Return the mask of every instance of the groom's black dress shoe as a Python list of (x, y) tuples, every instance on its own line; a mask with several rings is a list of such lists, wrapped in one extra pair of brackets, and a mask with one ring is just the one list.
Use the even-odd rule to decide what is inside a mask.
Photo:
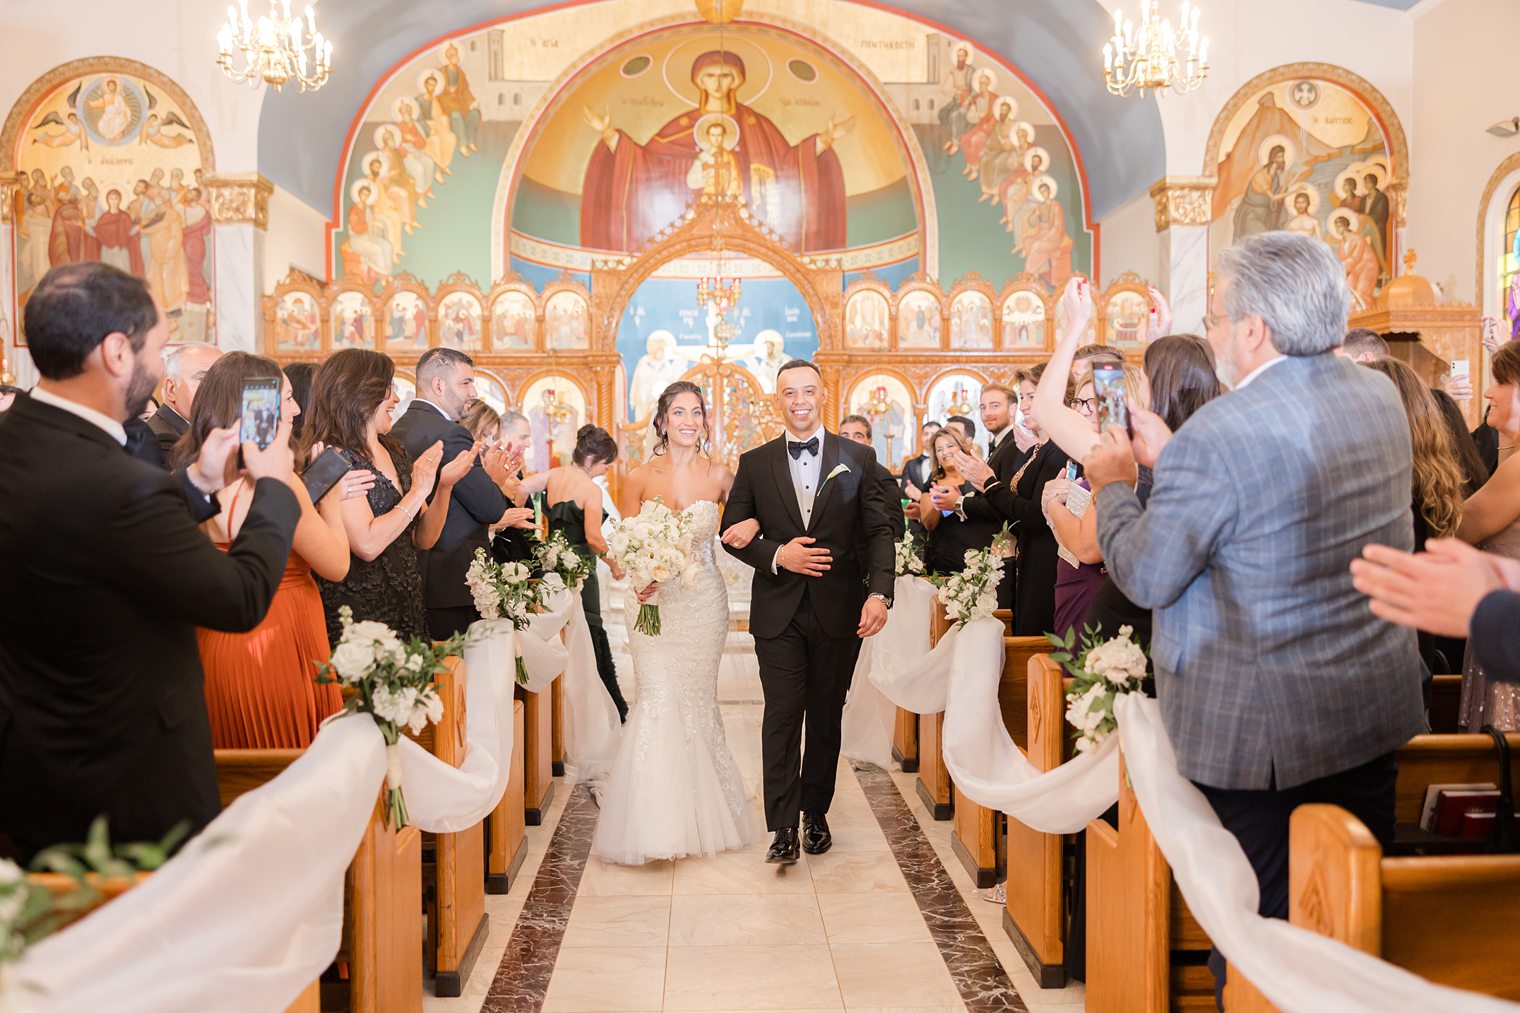
[(803, 817), (802, 840), (802, 849), (809, 854), (821, 854), (826, 852), (832, 847), (832, 837), (824, 813), (805, 813)]
[(793, 864), (799, 860), (799, 842), (797, 828), (788, 827), (777, 830), (772, 844), (768, 851), (766, 858), (767, 863), (776, 864)]

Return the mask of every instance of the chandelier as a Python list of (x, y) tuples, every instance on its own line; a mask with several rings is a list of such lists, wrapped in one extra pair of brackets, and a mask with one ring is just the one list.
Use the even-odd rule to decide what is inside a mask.
[(721, 355), (738, 332), (738, 328), (731, 320), (731, 313), (736, 309), (742, 294), (742, 282), (738, 279), (725, 279), (722, 275), (722, 256), (720, 248), (718, 264), (719, 275), (700, 278), (697, 287), (697, 304), (709, 312), (709, 320), (714, 321), (712, 333)]
[(278, 90), (293, 78), (302, 92), (318, 89), (327, 81), (331, 70), (332, 44), (316, 29), (314, 12), (310, 4), (305, 7), (304, 18), (292, 15), (290, 0), (270, 0), (269, 12), (254, 21), (250, 19), (247, 0), (239, 0), (239, 8), (228, 7), (228, 20), (218, 32), (218, 63), (225, 75), (235, 82), (247, 82), (253, 89), (266, 82)]
[(1171, 22), (1160, 17), (1159, 4), (1153, 0), (1143, 0), (1139, 29), (1116, 8), (1114, 15), (1114, 36), (1104, 45), (1105, 84), (1113, 95), (1125, 96), (1137, 88), (1141, 94), (1170, 88), (1178, 94), (1191, 92), (1200, 86), (1207, 74), (1208, 38), (1199, 36), (1199, 8), (1183, 0), (1179, 25), (1174, 28)]

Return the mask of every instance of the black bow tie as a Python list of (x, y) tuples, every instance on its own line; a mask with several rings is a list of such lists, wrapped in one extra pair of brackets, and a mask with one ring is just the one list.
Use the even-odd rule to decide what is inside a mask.
[(815, 436), (806, 441), (788, 441), (788, 450), (793, 459), (799, 459), (804, 451), (816, 457), (819, 447), (819, 438)]

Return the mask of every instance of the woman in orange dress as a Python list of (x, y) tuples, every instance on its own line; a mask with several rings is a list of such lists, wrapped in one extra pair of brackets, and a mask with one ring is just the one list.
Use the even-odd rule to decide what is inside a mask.
[[(320, 722), (343, 706), (336, 684), (317, 685), (317, 665), (330, 659), (330, 651), (322, 602), (312, 571), (337, 581), (346, 575), (351, 555), (339, 509), (340, 499), (365, 495), (374, 478), (367, 472), (349, 472), (315, 506), (299, 477), (291, 485), (302, 509), (285, 572), (265, 618), (254, 630), (239, 633), (197, 629), (213, 743), (216, 748), (306, 748), (315, 736)], [(239, 352), (226, 353), (210, 368), (194, 399), (190, 428), (171, 454), (176, 465), (196, 459), (203, 441), (215, 430), (239, 424), (244, 380), (280, 377), (283, 392), (281, 432), (290, 433), (285, 419), (300, 414), (289, 383), (274, 360)], [(244, 520), (253, 497), (251, 482), (243, 476), (217, 494), (222, 510), (203, 526), (216, 545), (226, 552)]]

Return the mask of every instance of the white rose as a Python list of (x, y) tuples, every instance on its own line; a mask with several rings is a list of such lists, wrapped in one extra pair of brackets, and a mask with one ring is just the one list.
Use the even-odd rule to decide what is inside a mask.
[(664, 565), (659, 565), (654, 568), (652, 572), (653, 581), (662, 583), (669, 580), (672, 575), (670, 568)]
[(414, 654), (407, 658), (404, 666), (407, 670), (415, 673), (421, 671), (424, 664), (424, 660), (422, 654)]
[(332, 665), (343, 681), (350, 684), (356, 682), (366, 674), (373, 661), (373, 652), (369, 645), (350, 641), (342, 641), (332, 653)]

